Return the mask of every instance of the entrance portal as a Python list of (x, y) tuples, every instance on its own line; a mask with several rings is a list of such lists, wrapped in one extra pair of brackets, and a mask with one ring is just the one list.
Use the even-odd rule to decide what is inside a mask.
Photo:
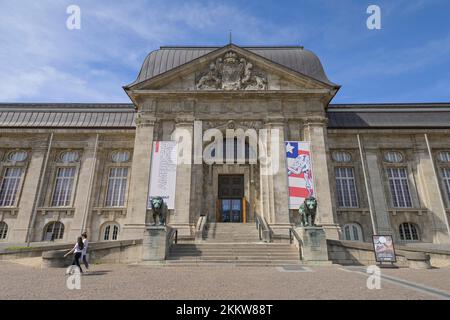
[(219, 208), (220, 216), (218, 220), (222, 222), (246, 222), (246, 217), (245, 206), (243, 206), (244, 201), (244, 175), (218, 175), (218, 192)]

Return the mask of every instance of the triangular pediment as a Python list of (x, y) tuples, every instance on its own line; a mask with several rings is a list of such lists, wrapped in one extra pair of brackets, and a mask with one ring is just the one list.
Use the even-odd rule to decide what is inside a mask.
[(318, 80), (290, 69), (243, 48), (231, 44), (210, 52), (186, 63), (139, 83), (135, 83), (125, 89), (155, 90), (196, 91), (254, 91), (277, 90), (320, 89), (327, 89), (336, 88), (332, 85)]

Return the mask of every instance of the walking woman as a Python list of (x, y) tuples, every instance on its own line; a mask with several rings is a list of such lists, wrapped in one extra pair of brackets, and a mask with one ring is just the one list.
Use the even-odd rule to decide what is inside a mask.
[(82, 255), (83, 250), (84, 246), (83, 242), (82, 237), (78, 237), (77, 240), (77, 241), (73, 249), (72, 249), (63, 256), (66, 257), (70, 254), (73, 253), (74, 253), (74, 259), (72, 265), (76, 265), (79, 269), (82, 274), (83, 271), (80, 265), (80, 261), (79, 261)]
[(85, 232), (82, 233), (83, 248), (82, 257), (82, 261), (84, 264), (86, 268), (86, 272), (90, 271), (89, 270), (89, 264), (87, 260), (87, 254), (88, 246), (89, 242), (87, 238), (87, 233)]

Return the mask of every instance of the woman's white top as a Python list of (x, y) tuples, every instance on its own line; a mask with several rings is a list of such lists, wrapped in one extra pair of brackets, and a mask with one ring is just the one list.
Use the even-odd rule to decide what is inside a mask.
[(82, 252), (83, 255), (86, 255), (87, 254), (87, 250), (88, 246), (89, 243), (87, 239), (83, 239), (83, 242), (84, 246)]
[(74, 247), (74, 253), (82, 253), (83, 251), (79, 246), (78, 242), (77, 242)]

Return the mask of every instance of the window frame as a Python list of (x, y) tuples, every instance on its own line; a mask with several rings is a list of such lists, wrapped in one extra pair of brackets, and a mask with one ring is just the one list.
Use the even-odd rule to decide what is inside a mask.
[[(391, 208), (396, 209), (410, 209), (415, 207), (414, 202), (411, 186), (411, 182), (409, 178), (409, 168), (407, 164), (402, 163), (395, 166), (389, 165), (384, 168), (386, 179), (387, 187), (389, 192), (390, 202)], [(395, 195), (392, 192), (391, 185), (391, 181), (396, 179), (405, 179), (406, 183), (410, 205), (409, 207), (407, 204), (407, 198), (404, 198), (405, 206), (399, 206), (397, 198), (397, 205), (395, 205), (394, 198)], [(405, 172), (405, 177), (391, 178), (389, 176), (388, 170), (401, 170), (402, 168)], [(403, 186), (402, 189), (403, 191)]]
[[(422, 240), (421, 233), (421, 229), (420, 229), (418, 224), (417, 224), (413, 222), (408, 221), (400, 223), (397, 229), (400, 241), (403, 242), (421, 242)], [(404, 225), (408, 225), (409, 232), (412, 238), (413, 234), (411, 226), (412, 227), (414, 227), (416, 232), (417, 238), (418, 239), (413, 239), (409, 240), (407, 239), (402, 239), (401, 234), (402, 236), (402, 232), (400, 230)], [(406, 234), (403, 230), (403, 234), (406, 235)]]
[[(60, 221), (56, 220), (53, 220), (48, 222), (44, 225), (42, 237), (42, 241), (63, 241), (66, 234), (66, 227), (64, 223)], [(53, 224), (54, 225), (58, 224), (62, 225), (62, 236), (58, 238), (54, 238), (53, 235), (51, 240), (46, 240), (46, 234), (47, 236), (49, 226)], [(52, 233), (54, 236), (54, 231), (55, 227), (53, 227)], [(59, 230), (59, 233), (61, 233), (61, 227)]]
[[(364, 242), (364, 235), (362, 227), (359, 223), (354, 222), (350, 222), (345, 224), (342, 226), (342, 232), (344, 240), (349, 241), (353, 241)], [(345, 236), (345, 228), (347, 227), (351, 228), (349, 231), (352, 238), (353, 227), (356, 227), (357, 229), (358, 237), (360, 238), (359, 240), (349, 239)]]
[[(22, 171), (15, 199), (14, 204), (10, 206), (0, 206), (0, 208), (18, 208), (21, 198), (29, 164), (30, 158), (32, 157), (32, 153), (28, 150), (24, 149), (16, 149), (12, 150), (8, 150), (3, 153), (4, 159), (0, 164), (0, 187), (3, 182), (4, 174), (8, 168), (21, 168)], [(22, 151), (26, 152), (28, 156), (24, 161), (20, 162), (12, 162), (8, 160), (10, 154), (16, 151)]]
[[(334, 166), (334, 173), (333, 171), (335, 181), (335, 185), (336, 203), (338, 208), (341, 209), (351, 209), (360, 208), (361, 206), (358, 189), (357, 175), (357, 171), (355, 166), (353, 163), (349, 162), (337, 162), (337, 165)], [(352, 179), (354, 184), (356, 200), (356, 206), (341, 206), (339, 202), (339, 195), (337, 186), (337, 182), (338, 178), (336, 174), (337, 169), (348, 169), (352, 171), (353, 175), (353, 179)], [(348, 180), (350, 178), (344, 178), (340, 177), (340, 179), (344, 179)], [(351, 198), (350, 196), (349, 199)]]
[[(119, 240), (119, 236), (121, 231), (120, 224), (115, 221), (108, 221), (104, 223), (103, 223), (101, 228), (100, 229), (99, 241), (117, 241)], [(109, 226), (110, 228), (108, 231), (108, 239), (105, 240), (106, 231)], [(115, 227), (117, 227), (116, 239), (111, 239), (114, 237)]]
[[(439, 186), (441, 189), (442, 193), (444, 193), (445, 203), (446, 209), (450, 209), (450, 173), (449, 171), (449, 176), (448, 178), (444, 177), (444, 170), (450, 170), (450, 162), (445, 162), (440, 160), (438, 155), (442, 152), (448, 152), (448, 150), (439, 150), (434, 153), (434, 159), (437, 169), (437, 173), (439, 177)], [(446, 184), (446, 180), (448, 180), (448, 185)]]
[[(8, 224), (4, 221), (0, 221), (0, 241), (7, 241), (10, 229)], [(3, 234), (4, 231), (4, 236), (2, 236)], [(6, 231), (4, 230), (6, 227)]]
[[(103, 204), (105, 208), (126, 208), (127, 206), (128, 195), (130, 179), (130, 175), (131, 167), (127, 165), (123, 165), (123, 163), (112, 163), (114, 164), (107, 165), (105, 169), (105, 178), (106, 178), (104, 194), (103, 200)], [(110, 183), (110, 174), (112, 170), (117, 169), (122, 169), (120, 168), (127, 169), (127, 173), (126, 177), (125, 188), (123, 196), (124, 197), (122, 206), (112, 206), (107, 204), (108, 200), (108, 194)]]
[[(78, 180), (79, 167), (80, 166), (75, 163), (62, 164), (58, 163), (53, 169), (52, 175), (53, 179), (52, 183), (52, 187), (49, 200), (49, 207), (54, 208), (69, 208), (73, 207), (76, 193), (77, 184)], [(54, 206), (53, 204), (53, 200), (55, 195), (56, 187), (56, 183), (58, 179), (57, 175), (59, 171), (60, 168), (74, 168), (74, 173), (69, 203), (67, 206)]]
[[(446, 165), (448, 166), (440, 166), (439, 169), (441, 186), (442, 190), (445, 194), (447, 196), (445, 196), (447, 208), (450, 207), (450, 165)], [(446, 178), (444, 175), (445, 171), (448, 171), (448, 175)]]
[[(102, 170), (103, 170), (103, 174), (101, 178), (101, 192), (99, 192), (97, 199), (97, 203), (99, 207), (115, 209), (122, 209), (127, 208), (129, 196), (130, 188), (130, 184), (132, 165), (131, 167), (132, 159), (132, 151), (125, 149), (117, 149), (107, 153), (107, 159)], [(109, 177), (110, 169), (115, 168), (123, 168), (128, 168), (127, 180), (125, 192), (124, 205), (123, 207), (112, 207), (106, 206), (109, 183)], [(118, 151), (127, 151), (131, 154), (127, 162), (112, 162), (112, 154)]]
[[(414, 161), (414, 157), (412, 154), (413, 150), (383, 149), (380, 150), (381, 158), (381, 166), (382, 170), (383, 184), (385, 188), (386, 200), (389, 206), (389, 210), (416, 209), (420, 207), (421, 203), (417, 187), (416, 182), (417, 177), (415, 176), (414, 169), (412, 165)], [(397, 168), (401, 168), (405, 169), (406, 173), (406, 179), (409, 192), (409, 197), (411, 202), (411, 206), (405, 207), (394, 206), (394, 199), (391, 188), (390, 183), (390, 179), (388, 173), (388, 169), (395, 169)], [(402, 162), (396, 163), (388, 162), (384, 159), (384, 155), (388, 152), (399, 152), (402, 156)]]

